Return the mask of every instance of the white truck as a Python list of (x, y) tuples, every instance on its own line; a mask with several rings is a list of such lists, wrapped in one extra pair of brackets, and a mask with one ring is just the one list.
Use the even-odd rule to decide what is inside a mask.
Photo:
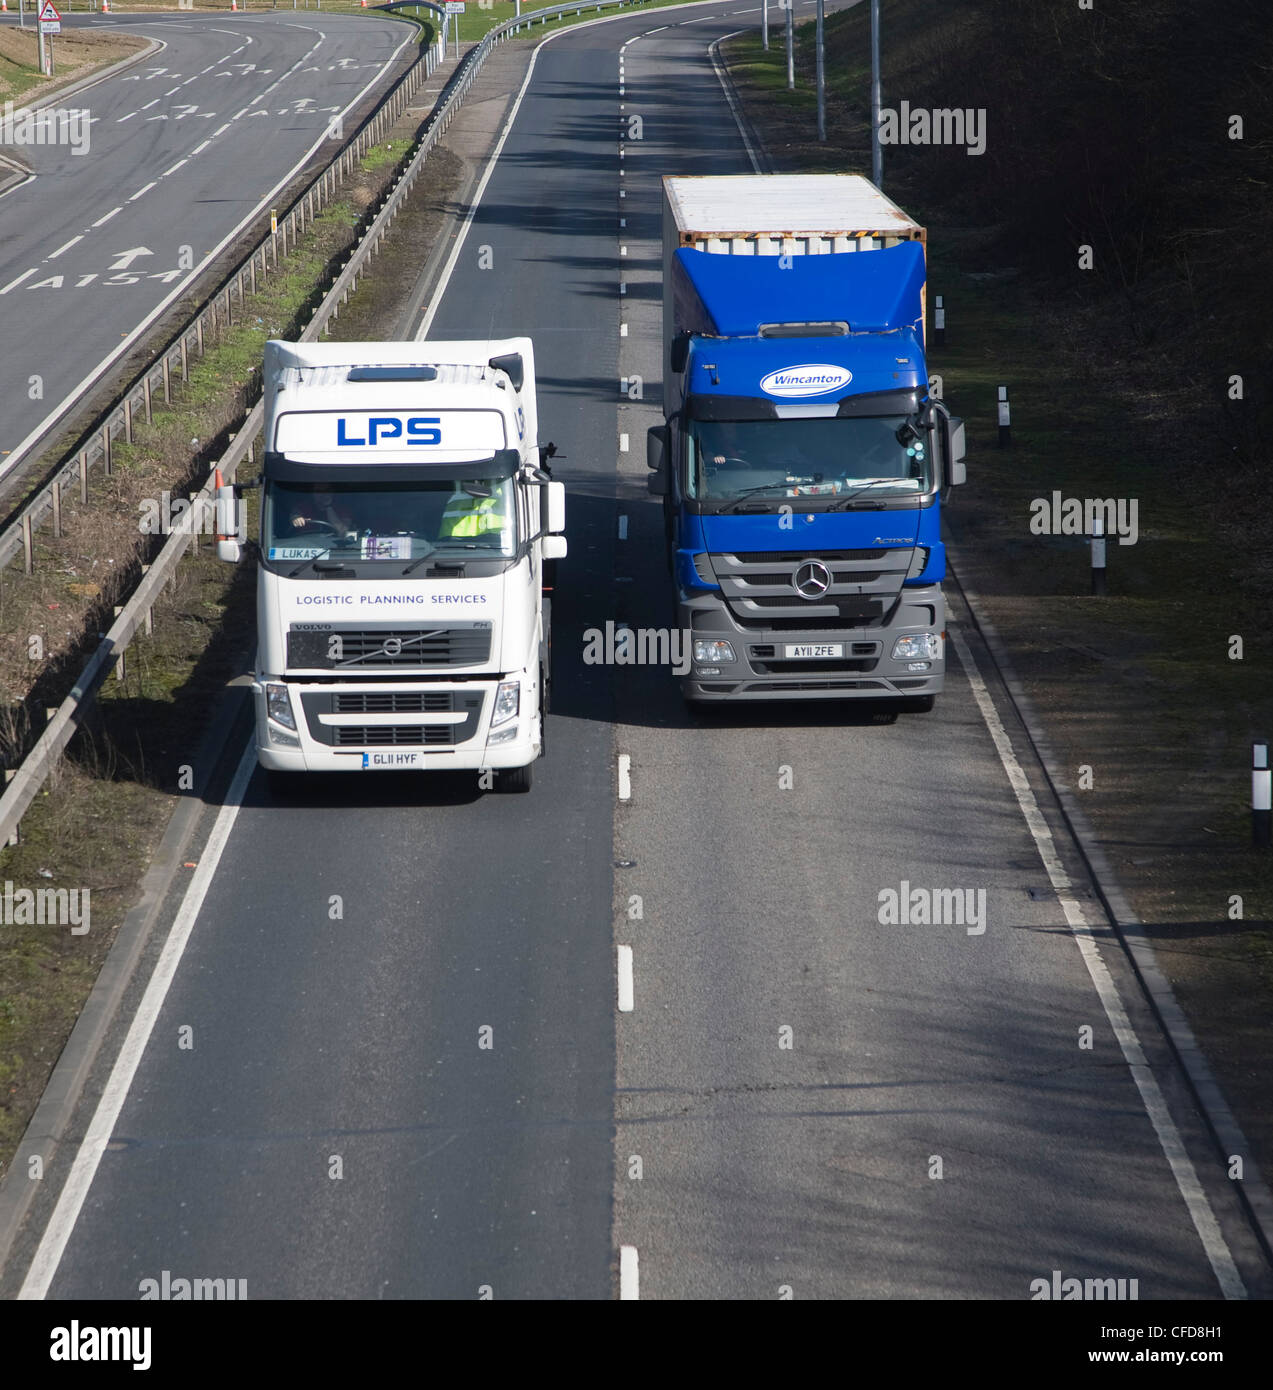
[[(546, 469), (555, 447), (538, 445), (533, 342), (520, 337), (497, 340), (309, 344), (270, 340), (264, 356), (265, 409), (254, 684), (258, 760), (276, 785), (286, 789), (301, 772), (476, 770), (484, 787), (519, 792), (530, 789), (533, 763), (543, 753), (550, 678), (550, 606), (545, 578), (565, 552), (565, 489)], [(243, 539), (226, 534), (217, 545), (222, 560), (238, 561)], [(217, 499), (232, 505), (233, 488)]]

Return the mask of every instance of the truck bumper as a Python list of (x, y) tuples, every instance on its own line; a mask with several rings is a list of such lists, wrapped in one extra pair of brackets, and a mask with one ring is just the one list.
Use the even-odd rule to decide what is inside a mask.
[[(724, 601), (714, 593), (679, 596), (678, 623), (695, 639), (726, 640), (734, 650), (735, 662), (694, 663), (680, 681), (683, 697), (695, 703), (786, 700), (909, 700), (935, 695), (943, 690), (945, 663), (945, 607), (940, 585), (905, 590), (889, 627), (796, 630), (741, 627)], [(920, 662), (892, 658), (897, 638), (918, 633), (940, 634), (939, 657)], [(829, 646), (842, 648), (836, 656), (808, 660), (790, 653), (788, 648)]]
[[(487, 681), (398, 683), (305, 682), (256, 680), (253, 684), (258, 762), (269, 771), (316, 772), (501, 770), (526, 766), (542, 754), (540, 714), (538, 669), (511, 673), (501, 679), (519, 681), (518, 713), (492, 730), (490, 724), (499, 678)], [(286, 685), (296, 729), (290, 729), (270, 716), (265, 685)]]

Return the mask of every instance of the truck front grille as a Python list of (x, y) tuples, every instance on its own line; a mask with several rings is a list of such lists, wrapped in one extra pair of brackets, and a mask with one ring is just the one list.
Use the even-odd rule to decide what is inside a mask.
[(342, 725), (332, 730), (336, 735), (335, 746), (348, 747), (419, 746), (452, 746), (455, 741), (454, 734), (456, 726), (438, 725), (374, 725), (370, 726)]
[[(481, 689), (437, 690), (418, 689), (360, 690), (309, 689), (301, 687), (299, 697), (309, 734), (315, 741), (332, 747), (455, 746), (475, 737), (484, 703)], [(410, 716), (462, 716), (451, 720), (411, 721)]]
[(407, 627), (389, 626), (293, 625), (288, 632), (288, 670), (310, 670), (357, 671), (400, 668), (428, 669), (483, 665), (489, 661), (493, 626), (489, 622), (463, 625)]
[(453, 712), (452, 692), (446, 691), (393, 690), (389, 691), (341, 691), (333, 694), (333, 713), (404, 713)]
[[(895, 547), (805, 554), (799, 551), (722, 553), (710, 555), (711, 568), (735, 620), (746, 629), (821, 630), (885, 626), (901, 595), (903, 582), (914, 558), (914, 547)], [(795, 585), (803, 567), (814, 561), (826, 569), (827, 588), (815, 598), (804, 597)]]

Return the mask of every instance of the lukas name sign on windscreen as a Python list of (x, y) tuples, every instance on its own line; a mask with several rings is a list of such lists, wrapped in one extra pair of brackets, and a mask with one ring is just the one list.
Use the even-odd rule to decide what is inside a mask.
[(281, 453), (322, 462), (345, 462), (369, 452), (412, 460), (444, 462), (481, 457), (506, 447), (504, 422), (499, 412), (492, 410), (408, 410), (383, 409), (312, 412), (289, 412), (278, 418), (275, 447)]

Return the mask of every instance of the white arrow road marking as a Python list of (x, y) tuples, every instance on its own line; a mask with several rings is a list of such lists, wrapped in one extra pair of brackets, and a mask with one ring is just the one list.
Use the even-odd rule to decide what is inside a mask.
[(139, 247), (124, 251), (113, 253), (118, 259), (113, 262), (109, 268), (114, 271), (127, 269), (132, 261), (144, 255), (146, 256), (154, 254), (149, 248)]

